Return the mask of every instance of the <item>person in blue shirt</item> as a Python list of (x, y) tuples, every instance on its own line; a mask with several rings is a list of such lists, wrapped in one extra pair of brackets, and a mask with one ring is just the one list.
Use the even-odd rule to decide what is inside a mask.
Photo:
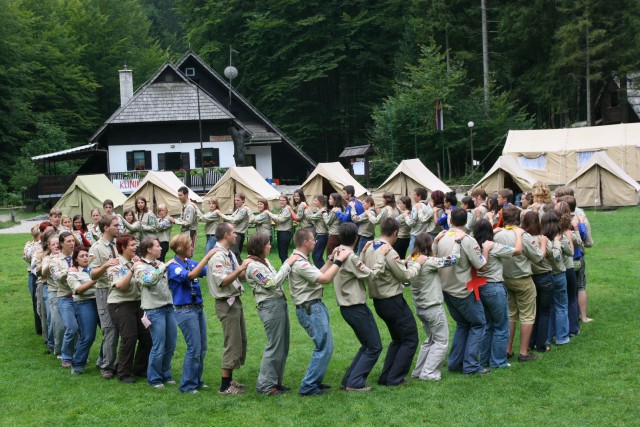
[(449, 230), (450, 226), (448, 219), (452, 211), (458, 208), (457, 203), (457, 198), (455, 192), (446, 192), (444, 199), (444, 203), (445, 213), (435, 222), (445, 230)]
[(352, 222), (351, 217), (352, 209), (355, 209), (356, 215), (360, 215), (364, 213), (364, 208), (361, 202), (354, 197), (355, 191), (354, 186), (350, 185), (346, 185), (343, 189), (342, 194), (342, 198), (346, 204), (344, 211), (335, 211), (338, 219), (342, 222)]
[(203, 367), (207, 346), (206, 320), (203, 308), (203, 301), (199, 278), (206, 277), (208, 261), (219, 249), (211, 249), (199, 263), (191, 259), (194, 249), (189, 235), (175, 235), (170, 242), (170, 248), (175, 252), (175, 256), (167, 267), (168, 281), (173, 298), (176, 320), (185, 340), (187, 346), (180, 385), (180, 391), (186, 393), (197, 393), (199, 389), (204, 387), (203, 376)]

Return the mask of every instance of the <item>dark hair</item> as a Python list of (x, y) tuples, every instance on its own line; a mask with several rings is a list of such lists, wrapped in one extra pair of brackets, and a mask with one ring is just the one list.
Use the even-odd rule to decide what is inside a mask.
[(87, 232), (86, 222), (85, 221), (82, 215), (78, 214), (72, 218), (72, 227), (75, 231), (75, 221), (79, 219), (81, 220), (81, 229), (83, 232)]
[(100, 232), (104, 233), (105, 229), (111, 224), (113, 220), (118, 218), (114, 215), (110, 215), (104, 214), (101, 218), (98, 223), (99, 228)]
[(574, 212), (576, 208), (577, 204), (575, 197), (571, 195), (564, 195), (566, 196), (561, 196), (558, 201), (563, 201), (567, 203), (571, 212)]
[(497, 195), (490, 195), (486, 200), (486, 201), (487, 210), (492, 212), (497, 213), (500, 207), (497, 201)]
[(78, 267), (77, 256), (78, 258), (79, 253), (83, 251), (88, 252), (89, 250), (90, 249), (85, 246), (81, 245), (74, 248), (72, 256), (72, 260), (73, 264), (74, 267)]
[(327, 198), (325, 195), (319, 194), (321, 195), (316, 195), (315, 198), (319, 201), (323, 208), (326, 208), (327, 206)]
[(384, 206), (390, 206), (393, 208), (397, 207), (396, 206), (396, 202), (394, 193), (390, 192), (384, 192), (382, 196), (382, 198)]
[(50, 230), (46, 232), (45, 232), (43, 236), (41, 238), (41, 244), (43, 251), (46, 251), (50, 249), (49, 246), (49, 241), (53, 236), (57, 236), (57, 231), (55, 230)]
[(178, 193), (180, 193), (184, 195), (188, 195), (189, 194), (189, 190), (188, 187), (184, 186), (182, 186), (178, 189)]
[(134, 209), (130, 208), (128, 208), (123, 211), (122, 218), (126, 220), (125, 216), (126, 217), (129, 213), (130, 214), (133, 216), (133, 221), (131, 222), (135, 222), (137, 221)]
[(387, 217), (382, 220), (380, 224), (380, 228), (381, 236), (389, 237), (399, 230), (400, 224), (395, 218)]
[(508, 205), (502, 209), (503, 215), (503, 225), (519, 225), (520, 221), (520, 209), (513, 205)]
[(573, 217), (569, 206), (567, 202), (563, 201), (557, 203), (556, 211), (560, 217), (559, 222), (560, 228), (562, 231), (569, 230), (572, 228), (571, 222)]
[(449, 205), (456, 206), (457, 204), (457, 199), (455, 191), (451, 191), (453, 192), (447, 192), (444, 199), (446, 203), (447, 202), (451, 204)]
[(349, 195), (353, 197), (355, 194), (355, 189), (353, 185), (347, 185), (343, 187), (343, 190)]
[(415, 194), (419, 196), (421, 200), (426, 200), (428, 196), (428, 191), (426, 188), (422, 187), (416, 187), (414, 190)]
[(424, 232), (421, 232), (416, 235), (413, 248), (411, 255), (412, 256), (420, 255), (433, 256), (433, 252), (432, 248), (433, 240), (432, 236), (428, 233)]
[(140, 244), (140, 255), (144, 257), (145, 256), (147, 255), (148, 251), (152, 248), (155, 241), (160, 241), (155, 237), (145, 237)]
[(530, 203), (528, 204), (533, 204), (534, 202), (534, 198), (532, 192), (528, 191), (522, 195), (522, 200), (526, 200)]
[(304, 241), (309, 240), (310, 237), (313, 238), (313, 233), (307, 228), (303, 229), (300, 229), (296, 231), (293, 238), (295, 247), (298, 248), (302, 246), (304, 242)]
[(545, 235), (551, 241), (560, 233), (559, 218), (558, 214), (553, 210), (543, 213), (541, 220), (541, 234)]
[(256, 232), (251, 235), (247, 247), (247, 251), (248, 255), (251, 255), (259, 258), (264, 259), (264, 249), (270, 242), (270, 236), (263, 232)]
[(476, 197), (480, 196), (481, 197), (483, 201), (487, 199), (487, 194), (485, 190), (483, 188), (479, 187), (474, 189), (473, 189), (471, 193), (471, 197)]
[(537, 235), (541, 234), (540, 218), (537, 212), (532, 211), (528, 211), (524, 213), (522, 219), (521, 228), (533, 236), (537, 236)]
[(59, 234), (59, 243), (62, 244), (66, 238), (70, 236), (74, 237), (74, 241), (75, 239), (75, 238), (71, 232), (67, 231), (63, 231), (63, 232)]
[(472, 197), (470, 196), (466, 196), (462, 198), (461, 203), (462, 204), (466, 205), (468, 209), (473, 209), (475, 208), (475, 204)]
[(105, 199), (103, 202), (103, 207), (104, 209), (107, 205), (111, 205), (109, 206), (114, 207), (114, 204), (112, 200), (110, 199)]
[(481, 248), (484, 241), (493, 241), (493, 228), (491, 223), (487, 219), (483, 218), (478, 220), (475, 224), (473, 228), (473, 236)]
[(398, 199), (404, 204), (406, 210), (411, 210), (412, 208), (412, 201), (410, 197), (406, 196), (402, 196)]
[(513, 191), (510, 189), (505, 188), (505, 189), (500, 190), (498, 193), (500, 196), (507, 200), (507, 203), (512, 203), (513, 201)]
[(574, 191), (572, 187), (568, 186), (564, 185), (566, 186), (561, 186), (556, 188), (554, 193), (556, 198), (558, 197), (571, 195), (569, 196), (574, 196)]
[(349, 246), (353, 245), (356, 241), (358, 237), (358, 226), (351, 222), (346, 222), (341, 224), (339, 228), (339, 236), (342, 244)]
[(343, 201), (342, 196), (338, 193), (334, 193), (336, 192), (332, 193), (331, 193), (329, 197), (334, 201), (334, 203), (333, 207), (337, 207), (341, 210), (343, 210)]
[(224, 222), (217, 224), (215, 231), (215, 235), (217, 240), (220, 241), (224, 239), (224, 236), (232, 231), (233, 227), (230, 223)]
[[(137, 198), (136, 196), (134, 207), (136, 213), (144, 213), (149, 211), (146, 198), (142, 196), (138, 196)], [(141, 210), (138, 209), (137, 202), (140, 200), (144, 201), (144, 208)]]
[[(298, 194), (300, 198), (300, 202), (305, 202), (306, 204), (306, 197), (302, 189), (296, 189), (293, 194)], [(296, 206), (300, 203), (296, 203), (296, 205), (294, 206)], [(295, 198), (294, 201), (295, 203)]]
[(463, 209), (453, 209), (451, 212), (451, 222), (454, 226), (458, 227), (466, 225), (468, 218), (467, 211)]
[(135, 239), (132, 235), (128, 234), (124, 233), (126, 234), (122, 234), (117, 238), (116, 243), (116, 249), (121, 256), (125, 248), (129, 245), (130, 241), (135, 241)]
[(246, 200), (246, 197), (244, 193), (243, 192), (239, 192), (235, 194), (235, 198), (236, 197), (240, 198), (243, 202)]
[(289, 205), (290, 205), (290, 202), (288, 196), (283, 193), (282, 192), (279, 196), (279, 199), (284, 198), (286, 200), (286, 204)]
[(431, 193), (431, 199), (434, 206), (434, 207), (443, 208), (445, 193), (440, 190), (436, 190)]
[(256, 203), (256, 206), (258, 203), (262, 203), (264, 205), (266, 210), (270, 209), (269, 208), (269, 202), (265, 199), (258, 199)]

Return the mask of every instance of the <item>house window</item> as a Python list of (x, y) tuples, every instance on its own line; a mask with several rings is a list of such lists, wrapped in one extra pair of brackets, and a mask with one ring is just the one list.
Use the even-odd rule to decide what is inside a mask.
[(545, 170), (546, 168), (546, 155), (540, 155), (534, 158), (530, 158), (520, 155), (518, 158), (520, 166), (526, 169), (530, 169)]
[(578, 168), (580, 168), (584, 166), (590, 159), (595, 152), (596, 151), (587, 151), (583, 152), (578, 152), (577, 155), (577, 164)]
[(189, 68), (185, 68), (185, 75), (188, 77), (194, 77), (195, 75), (195, 68), (191, 67), (187, 67)]
[(216, 167), (220, 166), (219, 152), (219, 148), (205, 148), (201, 150), (199, 149), (195, 149), (196, 161), (196, 167)]
[(127, 159), (127, 170), (152, 170), (151, 151), (135, 150), (137, 151), (131, 151), (126, 153)]

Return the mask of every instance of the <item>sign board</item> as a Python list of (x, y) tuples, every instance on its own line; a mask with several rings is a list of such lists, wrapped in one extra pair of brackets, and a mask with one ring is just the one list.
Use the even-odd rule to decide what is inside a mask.
[(117, 189), (123, 193), (127, 194), (131, 193), (137, 189), (139, 185), (141, 180), (136, 178), (137, 179), (113, 179), (113, 183)]

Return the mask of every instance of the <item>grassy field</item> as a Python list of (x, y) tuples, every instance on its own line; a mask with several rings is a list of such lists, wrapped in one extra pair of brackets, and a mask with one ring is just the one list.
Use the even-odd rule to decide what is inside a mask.
[[(638, 331), (640, 291), (638, 248), (640, 244), (640, 208), (628, 208), (610, 212), (589, 212), (596, 244), (588, 253), (589, 316), (594, 319), (571, 344), (541, 355), (538, 362), (523, 364), (514, 361), (512, 368), (496, 371), (484, 377), (445, 373), (440, 383), (413, 382), (397, 388), (376, 387), (370, 394), (348, 394), (336, 388), (357, 347), (356, 338), (339, 314), (331, 286), (327, 286), (324, 300), (330, 311), (336, 348), (325, 381), (336, 386), (326, 396), (300, 399), (295, 392), (305, 371), (313, 346), (298, 322), (293, 307), (289, 307), (292, 326), (291, 350), (284, 382), (295, 390), (284, 396), (270, 397), (255, 394), (253, 390), (265, 341), (264, 332), (253, 305), (253, 299), (250, 290), (243, 296), (248, 333), (248, 363), (233, 376), (250, 385), (246, 396), (221, 396), (215, 391), (220, 382), (221, 332), (209, 295), (205, 300), (208, 323), (209, 348), (205, 366), (205, 379), (211, 388), (197, 395), (182, 395), (174, 385), (161, 390), (151, 389), (144, 380), (131, 385), (101, 379), (97, 370), (90, 368), (84, 375), (72, 377), (52, 356), (44, 355), (45, 346), (34, 331), (24, 262), (19, 258), (27, 235), (0, 235), (0, 292), (5, 296), (0, 302), (0, 404), (2, 408), (1, 425), (223, 425), (430, 425), (638, 425), (639, 409), (640, 335)], [(185, 348), (181, 333), (173, 364), (174, 376), (179, 379)], [(383, 354), (372, 374), (370, 384), (374, 385), (382, 364)], [(390, 342), (386, 328), (379, 322), (383, 343)], [(200, 238), (196, 258), (202, 257), (204, 241)], [(95, 344), (89, 359), (94, 363), (99, 349)]]

